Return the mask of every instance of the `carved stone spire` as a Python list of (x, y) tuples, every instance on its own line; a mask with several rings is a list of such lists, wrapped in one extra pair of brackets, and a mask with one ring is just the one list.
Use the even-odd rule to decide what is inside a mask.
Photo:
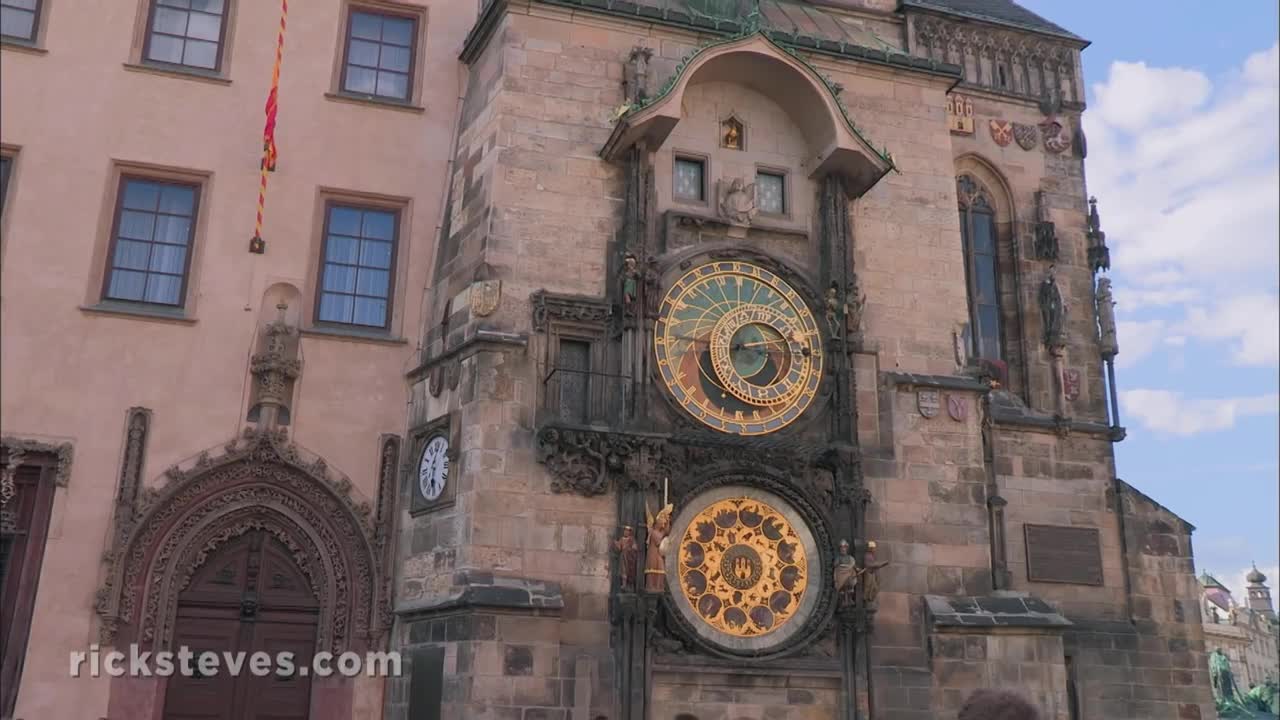
[(301, 375), (301, 363), (296, 357), (296, 343), (290, 342), (297, 336), (297, 330), (286, 321), (287, 302), (276, 305), (278, 312), (277, 319), (265, 328), (265, 351), (252, 357), (250, 370), (258, 382), (259, 402), (262, 407), (258, 425), (266, 430), (277, 425), (279, 407), (288, 404), (290, 382)]
[(1094, 273), (1110, 269), (1110, 259), (1109, 250), (1106, 244), (1106, 234), (1101, 230), (1096, 197), (1089, 197), (1090, 210), (1087, 219), (1087, 231), (1086, 236), (1088, 243), (1087, 251), (1089, 264)]

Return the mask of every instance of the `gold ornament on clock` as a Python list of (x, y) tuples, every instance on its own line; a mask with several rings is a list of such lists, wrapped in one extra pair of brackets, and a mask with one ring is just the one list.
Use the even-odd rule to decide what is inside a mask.
[(659, 374), (679, 405), (699, 421), (717, 430), (738, 435), (762, 435), (777, 431), (796, 420), (814, 400), (820, 384), (823, 367), (822, 341), (818, 327), (804, 299), (778, 275), (760, 266), (742, 261), (719, 261), (693, 268), (674, 283), (660, 305), (654, 340)]

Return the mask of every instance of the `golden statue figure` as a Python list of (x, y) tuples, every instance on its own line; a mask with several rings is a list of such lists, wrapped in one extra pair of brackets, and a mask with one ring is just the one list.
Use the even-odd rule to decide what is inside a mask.
[(665, 555), (668, 544), (667, 540), (670, 529), (673, 506), (668, 503), (654, 516), (646, 504), (646, 519), (647, 531), (644, 577), (644, 591), (659, 593), (664, 591), (666, 574), (665, 563)]

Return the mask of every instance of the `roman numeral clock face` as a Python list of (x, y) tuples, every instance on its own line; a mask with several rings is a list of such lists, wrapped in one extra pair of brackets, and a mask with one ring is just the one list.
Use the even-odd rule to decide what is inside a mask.
[(697, 267), (676, 281), (663, 299), (655, 329), (655, 352), (660, 376), (678, 404), (695, 418), (713, 429), (739, 435), (761, 435), (777, 431), (799, 418), (817, 394), (823, 369), (821, 336), (812, 314), (799, 294), (775, 274), (759, 266), (744, 262), (722, 261)]
[(418, 475), (419, 491), (426, 502), (432, 502), (440, 498), (445, 489), (449, 476), (448, 440), (442, 436), (438, 436), (431, 439), (424, 448), (420, 461)]

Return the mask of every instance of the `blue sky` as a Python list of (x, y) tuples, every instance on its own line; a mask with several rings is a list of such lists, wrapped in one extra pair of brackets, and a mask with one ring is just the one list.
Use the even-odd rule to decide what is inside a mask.
[(1020, 0), (1024, 6), (1092, 41), (1083, 56), (1089, 106), (1084, 121), (1089, 147), (1086, 169), (1089, 192), (1099, 197), (1099, 210), (1112, 254), (1120, 347), (1117, 368), (1122, 419), (1130, 434), (1117, 448), (1118, 475), (1198, 526), (1194, 539), (1198, 570), (1209, 570), (1236, 590), (1253, 560), (1268, 575), (1273, 591), (1280, 585), (1278, 462), (1280, 458), (1277, 363), (1280, 352), (1280, 180), (1277, 148), (1280, 131), (1280, 58), (1277, 54), (1278, 3), (1273, 0), (1235, 0), (1230, 6), (1187, 0)]

